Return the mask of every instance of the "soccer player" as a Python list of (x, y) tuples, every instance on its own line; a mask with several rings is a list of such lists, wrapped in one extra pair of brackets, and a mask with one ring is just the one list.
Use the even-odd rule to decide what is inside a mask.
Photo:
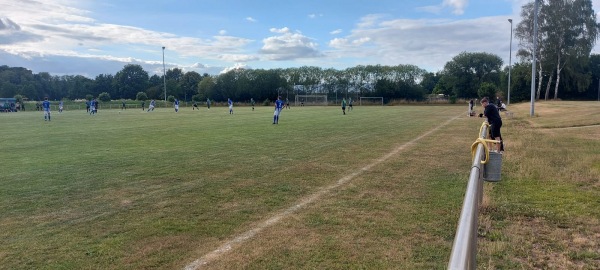
[(90, 102), (90, 115), (92, 115), (96, 113), (95, 109), (96, 107), (96, 100), (94, 99), (93, 98)]
[(346, 105), (346, 101), (344, 97), (341, 104), (341, 105), (343, 113), (343, 115), (347, 114), (345, 113)]
[(229, 97), (228, 99), (229, 113), (232, 114), (233, 114), (233, 102)]
[(252, 97), (251, 100), (252, 111), (254, 111), (255, 103), (254, 99)]
[(286, 100), (285, 105), (287, 109), (290, 109), (290, 105), (289, 100), (287, 97)]
[(48, 97), (45, 97), (44, 101), (42, 103), (42, 108), (44, 112), (44, 117), (45, 121), (49, 121), (51, 120), (50, 109), (50, 105), (51, 105), (49, 101), (48, 102)]
[(490, 135), (491, 139), (500, 141), (500, 143), (496, 145), (496, 152), (503, 152), (504, 148), (502, 136), (500, 130), (502, 126), (502, 120), (498, 110), (497, 106), (489, 102), (489, 98), (485, 97), (481, 100), (481, 104), (484, 109), (483, 117), (484, 115), (487, 119), (487, 120), (490, 125)]
[(208, 97), (206, 102), (207, 106), (207, 109), (210, 110), (211, 102), (209, 98)]
[(282, 109), (283, 109), (284, 103), (281, 99), (280, 95), (275, 102), (275, 108), (274, 113), (273, 124), (278, 124), (279, 116)]
[(176, 98), (174, 102), (175, 112), (177, 113), (179, 109), (179, 100), (177, 99)]
[(349, 107), (349, 111), (352, 111), (353, 107), (353, 102), (352, 98), (349, 98), (349, 105), (348, 103)]
[(153, 111), (155, 106), (155, 100), (153, 99), (150, 101), (149, 108), (147, 111), (148, 112)]
[(193, 110), (198, 109), (199, 111), (198, 105), (196, 101), (194, 101), (193, 104)]
[(62, 113), (64, 105), (63, 101), (60, 101), (59, 106), (59, 113)]

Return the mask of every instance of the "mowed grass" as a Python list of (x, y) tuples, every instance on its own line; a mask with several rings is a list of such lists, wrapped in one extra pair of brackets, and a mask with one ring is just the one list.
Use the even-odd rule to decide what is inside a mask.
[[(444, 269), (447, 264), (471, 164), (470, 145), (476, 139), (482, 119), (466, 117), (466, 106), (430, 106), (356, 107), (344, 117), (339, 107), (295, 107), (283, 111), (279, 125), (272, 125), (272, 107), (236, 107), (234, 116), (224, 106), (198, 111), (184, 108), (178, 113), (162, 108), (150, 113), (140, 110), (102, 110), (94, 117), (82, 111), (53, 112), (52, 122), (44, 122), (40, 111), (0, 115), (2, 142), (0, 202), (0, 266), (9, 269), (180, 269), (282, 213), (287, 213), (280, 220), (211, 260), (203, 268), (226, 269), (383, 269)], [(507, 144), (502, 183), (487, 184), (481, 229), (480, 268), (528, 268), (546, 257), (525, 256), (523, 243), (540, 246), (524, 233), (534, 233), (537, 224), (525, 223), (522, 230), (513, 230), (532, 215), (558, 231), (572, 220), (582, 221), (578, 235), (588, 240), (598, 232), (590, 223), (598, 220), (597, 141), (584, 134), (587, 130), (557, 134), (552, 141), (543, 143), (536, 132), (547, 132), (542, 128), (531, 128), (532, 122), (545, 117), (529, 118), (517, 113), (516, 119), (506, 119), (503, 130)], [(576, 266), (597, 262), (598, 243), (587, 241), (588, 249), (566, 249), (561, 252)], [(567, 153), (569, 170), (540, 168), (531, 165), (558, 160)], [(540, 144), (552, 144), (555, 150), (531, 157), (536, 150), (523, 137), (540, 139)], [(572, 173), (586, 165), (595, 164), (585, 175), (587, 181), (571, 181)], [(581, 152), (567, 152), (575, 144), (587, 158), (585, 164), (574, 166), (574, 157)], [(296, 211), (285, 211), (316, 194), (322, 195)], [(557, 177), (550, 183), (559, 183), (560, 191), (555, 191), (543, 178), (548, 172)], [(578, 211), (567, 211), (572, 204)], [(564, 200), (554, 199), (560, 193)]]

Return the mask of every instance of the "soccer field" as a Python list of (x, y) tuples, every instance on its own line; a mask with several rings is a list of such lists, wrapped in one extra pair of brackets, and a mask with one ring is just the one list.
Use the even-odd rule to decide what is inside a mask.
[(235, 107), (232, 116), (224, 106), (197, 111), (184, 107), (179, 113), (163, 108), (148, 113), (141, 110), (101, 110), (95, 117), (79, 111), (52, 112), (52, 122), (45, 122), (41, 112), (24, 112), (0, 115), (2, 130), (2, 173), (0, 232), (0, 265), (12, 269), (99, 269), (182, 268), (200, 262), (215, 268), (391, 268), (402, 267), (429, 269), (446, 267), (470, 165), (470, 145), (476, 138), (482, 119), (466, 117), (466, 106), (386, 106), (356, 107), (343, 116), (340, 107), (295, 107), (283, 110), (278, 125), (272, 125), (273, 107)]

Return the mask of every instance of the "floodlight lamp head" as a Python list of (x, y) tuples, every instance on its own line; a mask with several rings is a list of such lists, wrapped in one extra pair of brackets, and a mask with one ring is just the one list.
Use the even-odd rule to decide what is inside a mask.
[[(508, 19), (508, 22), (512, 24), (512, 19)], [(163, 46), (163, 48), (164, 48), (164, 47)]]

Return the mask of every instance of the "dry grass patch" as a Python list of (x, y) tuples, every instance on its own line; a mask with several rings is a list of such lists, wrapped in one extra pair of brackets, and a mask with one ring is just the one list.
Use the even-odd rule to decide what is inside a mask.
[[(582, 112), (599, 105), (590, 102), (538, 103), (539, 116), (533, 117), (518, 117), (505, 123), (508, 132), (504, 136), (508, 143), (503, 162), (503, 178), (500, 183), (486, 184), (480, 219), (480, 234), (478, 267), (482, 269), (600, 269), (600, 245), (597, 240), (600, 232), (598, 221), (600, 217), (600, 189), (598, 183), (600, 176), (599, 170), (595, 169), (600, 162), (599, 149), (600, 127), (592, 123), (600, 123), (600, 116)], [(524, 112), (528, 109), (527, 104), (513, 105), (513, 110)], [(569, 125), (585, 125), (590, 123), (593, 125), (583, 128), (563, 128)]]

